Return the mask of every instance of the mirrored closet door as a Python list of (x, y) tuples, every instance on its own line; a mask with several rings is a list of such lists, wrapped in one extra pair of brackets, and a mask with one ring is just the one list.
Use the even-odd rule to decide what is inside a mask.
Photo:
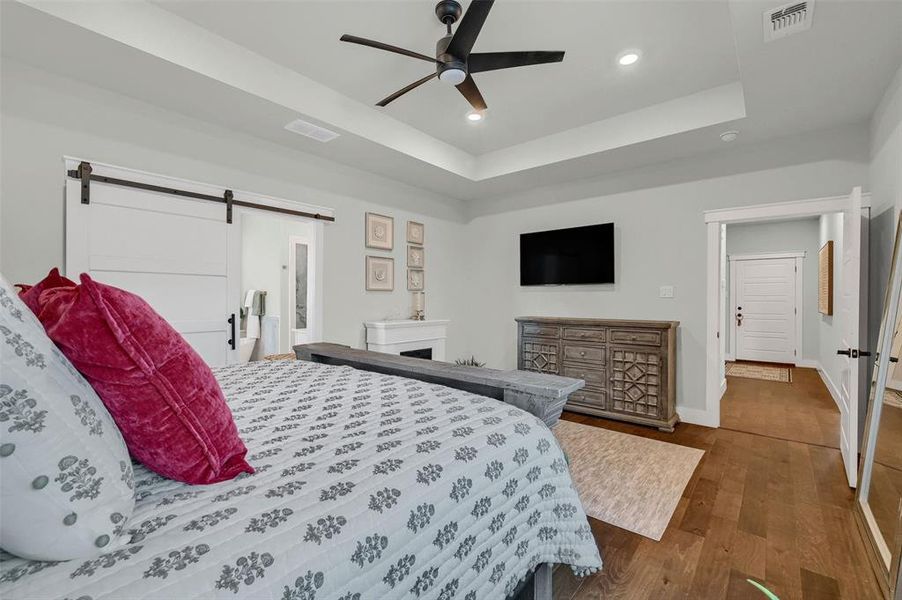
[(855, 515), (873, 566), (887, 599), (902, 600), (902, 586), (900, 582), (900, 555), (902, 551), (902, 360), (902, 312), (900, 308), (900, 293), (902, 289), (902, 242), (902, 217), (897, 228), (893, 260), (884, 306), (883, 318), (878, 341), (878, 351), (869, 400), (869, 410), (862, 453), (860, 481), (855, 504)]

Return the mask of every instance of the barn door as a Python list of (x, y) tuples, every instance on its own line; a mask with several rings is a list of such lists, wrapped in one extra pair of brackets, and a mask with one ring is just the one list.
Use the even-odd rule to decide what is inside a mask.
[[(237, 213), (231, 225), (226, 223), (225, 205), (91, 181), (89, 204), (82, 203), (80, 180), (68, 178), (66, 190), (66, 275), (75, 280), (84, 271), (97, 281), (130, 291), (142, 297), (182, 335), (210, 366), (220, 366), (237, 362), (240, 287), (240, 225)], [(132, 180), (138, 179), (134, 171), (98, 166), (95, 174)], [(186, 182), (144, 175), (141, 182), (182, 188), (191, 187)], [(199, 193), (215, 193), (193, 183)], [(72, 170), (78, 164), (71, 160), (67, 167)]]

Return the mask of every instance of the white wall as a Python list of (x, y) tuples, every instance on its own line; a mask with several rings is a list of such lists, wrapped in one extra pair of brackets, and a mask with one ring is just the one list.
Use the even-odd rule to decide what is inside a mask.
[[(465, 288), (460, 284), (465, 272), (460, 244), (465, 229), (461, 204), (430, 192), (166, 111), (123, 96), (3, 60), (0, 94), (0, 269), (11, 281), (34, 282), (54, 266), (63, 266), (64, 223), (63, 204), (64, 167), (61, 157), (68, 155), (335, 208), (336, 223), (325, 226), (324, 338), (331, 341), (361, 347), (364, 341), (363, 321), (407, 313), (409, 302), (405, 273), (406, 254), (403, 231), (407, 218), (426, 224), (426, 291), (428, 316), (449, 318), (448, 359), (465, 355), (463, 331)], [(373, 253), (395, 257), (395, 292), (364, 291), (364, 215), (368, 210), (395, 217), (395, 251)]]
[[(838, 304), (842, 283), (841, 279), (843, 248), (843, 213), (820, 216), (819, 222), (819, 248), (831, 239), (834, 243), (833, 250), (833, 287), (834, 291), (833, 306), (833, 315), (828, 316), (817, 313), (819, 321), (819, 345), (818, 360), (822, 368), (822, 372), (833, 392), (834, 398), (838, 397), (841, 381), (840, 377), (845, 359), (836, 354), (837, 349), (842, 348), (842, 333), (838, 317)], [(860, 413), (865, 412), (866, 399), (860, 405)]]
[[(796, 358), (806, 361), (816, 361), (819, 356), (819, 314), (817, 310), (817, 273), (819, 242), (819, 224), (816, 218), (789, 221), (741, 224), (729, 224), (726, 228), (726, 246), (728, 255), (768, 252), (806, 252), (802, 262), (803, 267), (802, 298), (802, 345), (800, 355)], [(728, 267), (727, 274), (727, 318), (726, 339), (728, 349), (731, 336), (734, 311), (733, 303), (729, 300), (730, 286)]]
[[(470, 351), (491, 367), (509, 368), (516, 367), (516, 316), (527, 315), (679, 320), (677, 402), (686, 418), (695, 417), (705, 406), (705, 286), (706, 229), (702, 211), (715, 208), (847, 194), (852, 187), (867, 182), (867, 149), (857, 142), (844, 157), (835, 155), (805, 163), (797, 156), (791, 165), (744, 173), (737, 164), (717, 170), (735, 174), (606, 194), (591, 192), (609, 185), (611, 180), (573, 183), (587, 194), (583, 199), (476, 217), (467, 229), (471, 288), (476, 295), (469, 326)], [(616, 283), (609, 285), (521, 288), (518, 279), (518, 235), (523, 232), (604, 222), (615, 222)], [(747, 165), (759, 165), (783, 150), (775, 143), (739, 153)], [(723, 164), (720, 156), (699, 159), (698, 163), (684, 165), (685, 171), (705, 172), (710, 169), (705, 160)], [(543, 194), (551, 201), (572, 191), (551, 188), (532, 191), (526, 201)], [(666, 300), (657, 297), (661, 285), (675, 285), (675, 298)], [(503, 199), (501, 206), (516, 205), (516, 199)], [(674, 172), (679, 167), (664, 164), (662, 168)], [(838, 139), (831, 152), (843, 145)], [(653, 174), (646, 181), (658, 181)]]

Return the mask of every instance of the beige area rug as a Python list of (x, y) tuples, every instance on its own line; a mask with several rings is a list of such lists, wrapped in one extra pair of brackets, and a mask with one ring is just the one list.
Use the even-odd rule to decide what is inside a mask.
[(782, 367), (778, 366), (728, 362), (726, 366), (725, 374), (729, 376), (787, 383), (791, 383), (791, 369), (788, 367)]
[(704, 452), (701, 450), (566, 421), (560, 421), (553, 427), (553, 432), (568, 456), (571, 474), (586, 513), (596, 519), (658, 541), (663, 535), (683, 492)]

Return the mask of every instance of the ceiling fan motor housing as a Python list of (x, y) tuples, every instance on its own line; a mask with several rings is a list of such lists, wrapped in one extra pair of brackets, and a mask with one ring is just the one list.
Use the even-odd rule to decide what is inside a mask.
[(455, 23), (460, 17), (462, 13), (462, 8), (460, 3), (456, 0), (441, 0), (436, 4), (435, 13), (438, 19), (442, 24), (449, 25)]
[(446, 50), (453, 36), (447, 35), (438, 40), (436, 47), (436, 58), (441, 62), (435, 67), (440, 80), (450, 82), (456, 84), (462, 81), (461, 73), (465, 76), (467, 72), (467, 67), (466, 62), (447, 53)]

